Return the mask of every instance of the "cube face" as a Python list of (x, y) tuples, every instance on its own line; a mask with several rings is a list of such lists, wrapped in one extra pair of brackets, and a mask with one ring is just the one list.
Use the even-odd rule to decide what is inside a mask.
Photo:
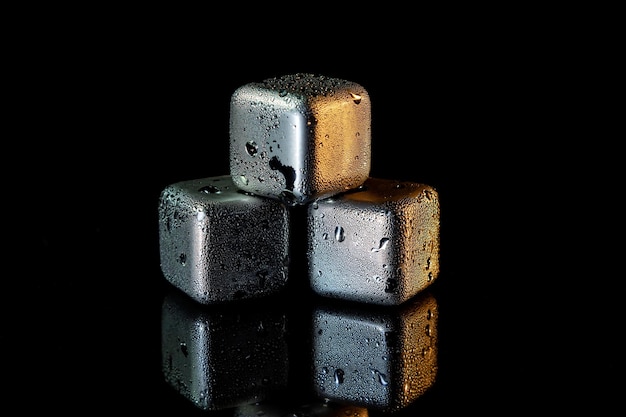
[(361, 187), (346, 193), (312, 203), (308, 208), (308, 234), (309, 277), (312, 289), (323, 296), (384, 305), (399, 305), (430, 285), (439, 274), (439, 220), (440, 216), (438, 194), (432, 187), (422, 184), (382, 179), (370, 178)]
[(170, 185), (162, 191), (159, 202), (159, 233), (161, 269), (166, 279), (197, 301), (203, 304), (218, 303), (241, 299), (257, 298), (279, 292), (286, 285), (289, 259), (289, 209), (277, 200), (248, 195), (237, 189), (229, 176), (221, 176), (185, 181)]
[(371, 158), (371, 107), (368, 93), (363, 87), (355, 83), (338, 79), (308, 74), (296, 74), (248, 84), (237, 89), (231, 97), (230, 118), (230, 173), (236, 186), (241, 189), (258, 195), (280, 199), (289, 205), (304, 204), (319, 198), (323, 198), (361, 185), (369, 175)]
[(165, 297), (162, 305), (161, 328), (161, 346), (162, 374), (166, 382), (197, 407), (204, 410), (217, 410), (259, 401), (285, 388), (287, 384), (288, 372), (284, 364), (288, 362), (288, 348), (286, 338), (287, 315), (279, 309), (260, 303), (254, 309), (244, 310), (219, 306), (209, 309), (194, 302), (183, 294), (172, 292)]
[(313, 358), (312, 362), (313, 386), (319, 396), (333, 400), (389, 411), (394, 411), (405, 407), (422, 395), (434, 384), (438, 370), (437, 357), (437, 332), (438, 310), (436, 299), (429, 293), (425, 292), (399, 307), (378, 309), (332, 304), (317, 306), (313, 312), (311, 329)]

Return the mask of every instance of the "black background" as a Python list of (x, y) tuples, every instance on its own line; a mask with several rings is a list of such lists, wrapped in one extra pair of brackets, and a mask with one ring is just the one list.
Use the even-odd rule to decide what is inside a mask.
[[(431, 389), (402, 415), (439, 415), (459, 408), (473, 412), (530, 410), (578, 402), (590, 388), (589, 382), (575, 382), (582, 365), (551, 345), (572, 326), (549, 314), (545, 304), (554, 282), (564, 279), (551, 269), (538, 266), (554, 255), (537, 243), (551, 239), (551, 232), (535, 220), (552, 216), (543, 199), (555, 180), (542, 174), (552, 152), (544, 144), (556, 127), (554, 105), (560, 86), (559, 50), (553, 40), (537, 40), (526, 25), (508, 21), (474, 24), (457, 13), (453, 21), (440, 14), (436, 24), (425, 17), (373, 24), (369, 17), (326, 14), (301, 25), (296, 17), (254, 19), (244, 24), (237, 14), (171, 17), (162, 9), (157, 16), (147, 12), (101, 14), (89, 12), (80, 19), (50, 19), (44, 10), (20, 28), (10, 64), (15, 94), (9, 116), (14, 147), (4, 153), (5, 164), (12, 164), (3, 203), (9, 232), (4, 291), (2, 345), (5, 376), (4, 402), (33, 411), (124, 411), (186, 415), (201, 413), (164, 383), (160, 367), (160, 318), (162, 298), (172, 289), (159, 272), (157, 206), (160, 190), (173, 182), (228, 173), (228, 126), (230, 94), (245, 83), (297, 72), (310, 72), (354, 81), (365, 87), (372, 100), (372, 176), (426, 183), (438, 189), (441, 202), (441, 274), (431, 289), (440, 306), (438, 380)], [(284, 402), (291, 405), (304, 394), (291, 385)], [(306, 330), (294, 330), (294, 340)], [(585, 316), (584, 308), (571, 314)]]

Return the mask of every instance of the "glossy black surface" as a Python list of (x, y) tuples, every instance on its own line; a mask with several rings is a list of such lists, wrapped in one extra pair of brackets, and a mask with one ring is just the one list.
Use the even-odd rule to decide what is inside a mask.
[[(57, 412), (234, 416), (235, 410), (201, 411), (165, 381), (162, 369), (162, 305), (173, 289), (163, 278), (159, 267), (157, 205), (159, 192), (171, 182), (227, 174), (229, 98), (235, 88), (246, 83), (293, 72), (313, 72), (355, 81), (367, 88), (372, 100), (372, 176), (425, 183), (438, 189), (441, 202), (441, 274), (430, 289), (438, 304), (436, 382), (397, 416), (485, 413), (500, 415), (575, 405), (595, 389), (597, 379), (580, 377), (596, 347), (595, 343), (553, 345), (572, 329), (577, 336), (593, 329), (577, 320), (592, 315), (589, 304), (560, 309), (557, 319), (550, 314), (555, 302), (567, 296), (548, 297), (551, 288), (570, 279), (541, 266), (553, 260), (559, 244), (540, 251), (541, 244), (552, 241), (549, 227), (533, 220), (541, 216), (554, 220), (543, 197), (562, 182), (539, 182), (535, 176), (545, 156), (545, 143), (529, 101), (541, 107), (539, 73), (507, 43), (472, 34), (472, 30), (439, 30), (427, 39), (405, 35), (379, 44), (381, 37), (354, 38), (352, 28), (331, 42), (304, 42), (299, 52), (279, 54), (238, 42), (224, 44), (224, 32), (207, 37), (182, 24), (172, 31), (148, 22), (113, 27), (106, 23), (60, 26), (33, 31), (17, 60), (21, 92), (12, 109), (18, 114), (16, 147), (4, 154), (7, 161), (19, 156), (6, 180), (4, 224), (9, 231), (5, 246), (1, 316), (2, 400), (5, 405), (38, 414)], [(333, 415), (334, 405), (318, 410), (320, 400), (308, 389), (311, 353), (306, 340), (311, 336), (310, 315), (322, 301), (310, 294), (302, 273), (305, 254), (294, 260), (290, 290), (273, 307), (285, 308), (288, 368), (275, 368), (290, 381), (269, 397), (265, 415), (290, 416)], [(379, 416), (384, 411), (360, 409), (360, 415)], [(404, 54), (386, 47), (397, 43)]]

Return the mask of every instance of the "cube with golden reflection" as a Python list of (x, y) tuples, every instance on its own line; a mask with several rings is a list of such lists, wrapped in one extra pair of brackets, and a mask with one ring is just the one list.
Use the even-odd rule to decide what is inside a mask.
[(386, 307), (378, 306), (367, 306), (355, 303), (338, 303), (334, 300), (316, 305), (313, 311), (311, 331), (312, 343), (312, 374), (314, 391), (319, 397), (334, 401), (366, 407), (373, 410), (395, 411), (405, 408), (413, 403), (434, 385), (438, 370), (438, 334), (437, 330), (438, 312), (437, 302), (433, 295), (426, 291), (401, 306)]
[(370, 99), (366, 90), (357, 83), (335, 78), (310, 74), (292, 74), (240, 86), (232, 95), (230, 106), (230, 173), (236, 186), (247, 192), (282, 200), (290, 205), (301, 205), (319, 198), (324, 198), (361, 185), (369, 176), (371, 153), (371, 130)]
[(313, 202), (307, 208), (308, 272), (312, 290), (323, 296), (381, 305), (397, 305), (406, 301), (432, 284), (439, 274), (440, 210), (438, 192), (432, 187), (421, 183), (374, 178), (368, 178), (362, 186), (339, 195)]

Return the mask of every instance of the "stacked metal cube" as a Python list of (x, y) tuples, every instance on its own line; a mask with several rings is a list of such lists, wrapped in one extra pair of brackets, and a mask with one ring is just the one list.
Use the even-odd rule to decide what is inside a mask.
[(160, 263), (165, 279), (203, 305), (264, 297), (284, 290), (289, 279), (293, 227), (292, 212), (297, 206), (306, 209), (306, 222), (299, 225), (306, 233), (307, 274), (311, 290), (324, 297), (381, 305), (400, 305), (429, 286), (439, 275), (439, 230), (440, 210), (438, 193), (432, 186), (412, 182), (370, 177), (371, 155), (371, 103), (367, 90), (357, 83), (313, 74), (293, 74), (242, 85), (232, 95), (230, 105), (230, 172), (222, 176), (191, 180), (169, 185), (162, 191), (159, 202)]

